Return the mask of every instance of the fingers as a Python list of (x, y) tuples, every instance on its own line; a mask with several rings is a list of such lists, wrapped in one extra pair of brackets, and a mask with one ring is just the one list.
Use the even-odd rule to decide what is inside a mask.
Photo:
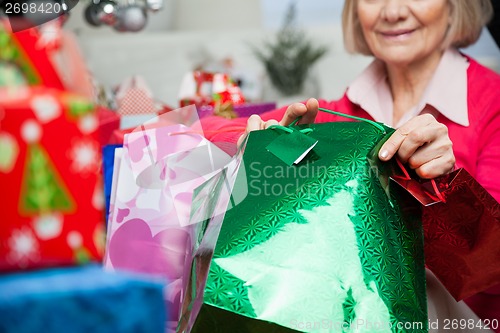
[(421, 146), (430, 141), (429, 134), (428, 132), (422, 133), (424, 128), (435, 122), (436, 124), (437, 122), (433, 116), (428, 114), (418, 116), (412, 119), (396, 130), (386, 142), (382, 146), (379, 152), (379, 158), (384, 161), (391, 159), (400, 149), (403, 143), (406, 141), (406, 146), (404, 150), (406, 157), (400, 156), (403, 162), (406, 162), (407, 158)]
[[(453, 171), (455, 163), (455, 158), (452, 147), (452, 143), (448, 136), (446, 126), (437, 123), (441, 126), (432, 126), (435, 134), (442, 133), (441, 135), (437, 135), (435, 140), (418, 148), (412, 155), (407, 158), (407, 163), (411, 169), (414, 169), (419, 177), (427, 179), (434, 178)], [(442, 126), (446, 128), (441, 128)]]
[(311, 98), (306, 102), (307, 112), (302, 118), (299, 122), (301, 124), (310, 124), (314, 123), (317, 113), (318, 113), (319, 105), (318, 101), (314, 98)]
[(240, 147), (243, 143), (247, 135), (246, 131), (245, 133), (244, 133), (238, 138), (237, 143), (237, 147)]
[(272, 119), (265, 122), (261, 119), (259, 115), (253, 114), (255, 115), (250, 116), (247, 122), (246, 133), (248, 133), (252, 131), (266, 129), (273, 125), (279, 125), (279, 121)]
[(312, 98), (305, 103), (307, 104), (297, 103), (291, 104), (287, 109), (283, 118), (280, 122), (280, 125), (285, 126), (289, 125), (298, 118), (302, 117), (299, 122), (301, 124), (313, 123), (318, 112), (319, 104), (317, 100)]
[(260, 116), (255, 114), (251, 115), (247, 121), (247, 125), (244, 133), (238, 138), (237, 143), (238, 148), (244, 141), (247, 135), (252, 131), (259, 130), (264, 128), (264, 123)]
[(277, 120), (271, 119), (264, 123), (264, 129), (266, 129), (270, 127), (271, 126), (275, 125), (279, 125), (279, 122)]
[(436, 133), (440, 132), (444, 133), (435, 137), (432, 141), (421, 146), (415, 149), (416, 143), (410, 141), (409, 139), (401, 145), (400, 151), (397, 154), (401, 161), (406, 162), (412, 169), (416, 169), (430, 160), (445, 156), (452, 153), (452, 143), (448, 137), (446, 127), (444, 130), (437, 126), (433, 126), (428, 130), (432, 130)]
[(453, 154), (447, 154), (442, 156), (435, 159), (429, 161), (423, 164), (419, 167), (415, 169), (416, 172), (419, 177), (425, 179), (431, 179), (452, 172), (454, 168), (455, 162), (455, 158)]
[(255, 130), (259, 130), (264, 128), (264, 123), (260, 116), (255, 114), (254, 114), (250, 116), (247, 122), (246, 133), (248, 133)]
[(409, 167), (415, 170), (418, 176), (422, 178), (433, 178), (450, 172), (454, 169), (455, 159), (452, 148), (452, 143), (448, 135), (448, 130), (446, 126), (437, 122), (432, 115), (426, 114), (414, 118), (395, 131), (393, 135), (383, 145), (379, 153), (380, 160), (387, 160), (391, 158), (395, 155), (404, 163), (408, 163)]
[[(397, 155), (401, 161), (405, 163), (418, 152), (422, 163), (436, 157), (436, 155), (441, 155), (449, 149), (451, 150), (451, 142), (448, 137), (448, 131), (446, 125), (435, 122), (429, 124), (424, 127), (414, 129), (408, 134), (401, 144), (397, 153)], [(415, 165), (416, 168), (419, 165)]]
[(273, 125), (278, 125), (287, 126), (289, 125), (298, 118), (301, 117), (299, 123), (305, 124), (306, 123), (313, 123), (318, 112), (319, 104), (317, 100), (312, 98), (305, 103), (307, 104), (297, 103), (291, 104), (287, 109), (283, 118), (280, 122), (273, 120), (269, 120), (265, 122), (258, 115), (254, 115), (250, 116), (247, 122), (247, 126), (244, 134), (240, 136), (237, 142), (238, 146), (242, 144), (249, 132), (256, 130), (266, 129)]
[(255, 115), (250, 116), (247, 122), (247, 126), (245, 131), (246, 132), (241, 135), (237, 141), (237, 145), (240, 146), (243, 142), (248, 134), (252, 131), (266, 129), (273, 125), (279, 125), (278, 121), (273, 119), (266, 122), (263, 121), (259, 115), (253, 114)]

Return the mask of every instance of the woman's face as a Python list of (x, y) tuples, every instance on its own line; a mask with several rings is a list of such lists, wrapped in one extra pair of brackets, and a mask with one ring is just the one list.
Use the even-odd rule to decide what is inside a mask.
[(446, 33), (450, 19), (450, 8), (447, 0), (357, 0), (357, 13), (367, 44), (375, 56), (390, 65), (410, 65), (414, 63), (418, 63), (439, 55), (441, 51), (441, 45)]

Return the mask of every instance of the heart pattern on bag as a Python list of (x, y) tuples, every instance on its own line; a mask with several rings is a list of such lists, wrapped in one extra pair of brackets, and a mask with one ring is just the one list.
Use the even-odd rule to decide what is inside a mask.
[(168, 320), (177, 320), (180, 303), (180, 298), (182, 283), (180, 283), (183, 273), (186, 253), (186, 249), (190, 248), (189, 243), (189, 237), (188, 232), (178, 227), (168, 228), (163, 230), (153, 236), (150, 228), (144, 220), (135, 218), (124, 222), (114, 233), (109, 242), (109, 258), (114, 268), (154, 275), (166, 279), (165, 300), (169, 309)]

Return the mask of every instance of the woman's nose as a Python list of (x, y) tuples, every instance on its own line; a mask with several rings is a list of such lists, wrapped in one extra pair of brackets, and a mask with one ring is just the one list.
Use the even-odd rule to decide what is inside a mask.
[(387, 0), (383, 6), (381, 13), (381, 17), (385, 20), (389, 22), (395, 22), (406, 19), (410, 13), (409, 7), (407, 5), (405, 0)]

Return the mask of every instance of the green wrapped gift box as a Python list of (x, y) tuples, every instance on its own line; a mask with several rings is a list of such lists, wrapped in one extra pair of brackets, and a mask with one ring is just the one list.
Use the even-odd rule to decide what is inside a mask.
[(315, 124), (250, 132), (239, 169), (227, 169), (200, 187), (194, 198), (192, 216), (206, 218), (197, 227), (194, 241), (196, 245), (193, 255), (178, 332), (426, 332), (427, 318), (422, 230), (418, 204), (403, 205), (404, 193), (398, 193), (398, 200), (394, 199), (396, 188), (388, 189), (389, 165), (380, 163), (374, 155), (380, 145), (393, 130), (374, 122), (361, 121)]

